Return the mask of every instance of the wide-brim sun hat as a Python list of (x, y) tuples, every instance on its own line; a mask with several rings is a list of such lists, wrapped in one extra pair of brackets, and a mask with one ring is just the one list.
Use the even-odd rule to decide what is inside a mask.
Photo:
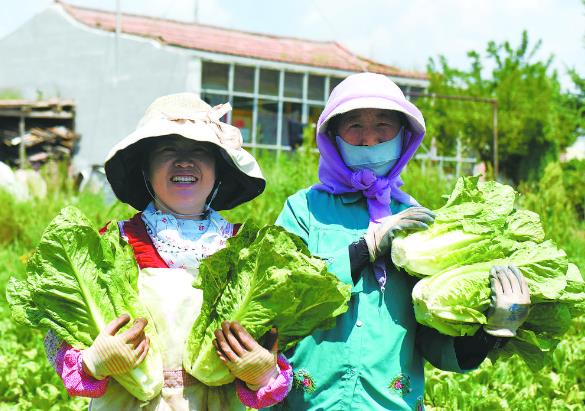
[(216, 165), (217, 175), (221, 182), (217, 193), (210, 205), (214, 210), (227, 210), (252, 199), (262, 193), (265, 187), (265, 180), (258, 164), (254, 157), (242, 148), (242, 137), (238, 128), (218, 120), (232, 108), (228, 103), (212, 107), (192, 93), (179, 93), (159, 97), (149, 106), (135, 130), (112, 148), (105, 160), (105, 170), (106, 176), (115, 194), (119, 200), (139, 210), (144, 210), (152, 198), (147, 188), (143, 172), (145, 154), (144, 150), (148, 143), (160, 137), (173, 136), (180, 136), (193, 141), (211, 144), (217, 148), (220, 158)]
[(401, 89), (394, 82), (384, 75), (372, 73), (359, 73), (347, 77), (335, 87), (329, 98), (325, 109), (318, 120), (318, 133), (326, 133), (329, 122), (333, 117), (353, 110), (366, 108), (392, 110), (400, 112), (404, 114), (411, 130), (416, 135), (424, 134), (426, 130), (424, 119), (420, 110), (405, 97)]

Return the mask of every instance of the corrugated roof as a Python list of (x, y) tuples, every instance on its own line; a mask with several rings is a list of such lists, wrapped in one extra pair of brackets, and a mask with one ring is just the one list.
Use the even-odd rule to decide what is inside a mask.
[[(366, 59), (354, 54), (336, 42), (324, 42), (247, 32), (200, 24), (182, 22), (135, 15), (121, 14), (121, 32), (154, 39), (165, 44), (217, 53), (274, 61), (359, 72), (368, 71), (395, 76), (422, 79), (428, 78), (425, 73), (402, 70)], [(115, 31), (116, 23), (116, 16), (114, 12), (84, 8), (58, 1), (65, 11), (78, 21), (88, 26), (107, 31)]]

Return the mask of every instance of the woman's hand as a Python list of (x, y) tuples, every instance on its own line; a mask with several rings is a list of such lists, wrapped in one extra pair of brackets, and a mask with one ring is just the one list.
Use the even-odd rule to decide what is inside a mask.
[(278, 343), (277, 334), (275, 329), (271, 330), (269, 337), (270, 342), (269, 349), (263, 347), (255, 341), (249, 333), (236, 321), (231, 322), (225, 321), (221, 323), (221, 328), (215, 331), (216, 338), (213, 342), (220, 359), (230, 370), (235, 377), (245, 382), (251, 389), (256, 390), (261, 387), (267, 385), (272, 378), (276, 378), (279, 374), (276, 357)]
[(144, 329), (147, 324), (146, 318), (137, 318), (134, 322), (133, 326), (121, 333), (117, 334), (120, 329), (130, 321), (130, 315), (124, 314), (109, 323), (100, 333), (96, 338), (92, 345), (82, 353), (82, 363), (85, 371), (95, 378), (102, 379), (108, 376), (123, 374), (128, 372), (137, 366), (143, 361), (147, 354), (149, 349), (149, 338), (144, 334)]
[(483, 327), (487, 333), (498, 337), (514, 337), (518, 328), (522, 325), (528, 316), (530, 305), (530, 294), (526, 280), (514, 265), (510, 265), (506, 267), (494, 266), (490, 271), (490, 278), (492, 294), (490, 307), (487, 314), (487, 324)]
[(370, 257), (370, 261), (374, 262), (377, 258), (390, 252), (392, 240), (397, 232), (402, 231), (418, 231), (428, 229), (428, 226), (434, 222), (435, 214), (426, 208), (419, 206), (415, 206), (404, 210), (400, 213), (382, 218), (378, 224), (371, 224), (367, 232), (364, 236), (368, 249)]

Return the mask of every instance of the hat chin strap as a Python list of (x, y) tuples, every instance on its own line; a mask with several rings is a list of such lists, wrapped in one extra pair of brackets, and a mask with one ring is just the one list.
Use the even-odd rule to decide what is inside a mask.
[(207, 218), (210, 209), (210, 205), (215, 198), (221, 185), (221, 180), (217, 181), (214, 186), (214, 189), (208, 200), (205, 205), (204, 210), (202, 213), (187, 214), (179, 213), (175, 211), (158, 197), (150, 188), (150, 184), (144, 173), (144, 170), (142, 170), (143, 177), (147, 191), (155, 201), (157, 203), (163, 208), (163, 211), (170, 213), (176, 217), (183, 218), (193, 218), (200, 217)]

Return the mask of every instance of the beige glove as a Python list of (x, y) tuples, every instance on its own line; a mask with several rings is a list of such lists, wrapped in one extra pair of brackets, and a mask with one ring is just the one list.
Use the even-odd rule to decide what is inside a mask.
[(222, 328), (215, 331), (216, 340), (214, 342), (217, 352), (222, 362), (229, 368), (231, 373), (237, 378), (245, 382), (251, 390), (257, 390), (261, 387), (267, 385), (272, 379), (277, 377), (280, 373), (277, 363), (276, 357), (278, 343), (276, 331), (271, 331), (270, 337), (270, 350), (266, 349), (256, 342), (248, 332), (237, 322), (223, 321)]
[(375, 261), (378, 257), (389, 253), (391, 249), (391, 242), (397, 232), (402, 231), (418, 231), (428, 229), (428, 225), (433, 223), (435, 215), (429, 209), (419, 206), (415, 206), (407, 209), (397, 214), (382, 218), (378, 224), (371, 224), (368, 229), (364, 237), (367, 244), (371, 262)]
[(131, 320), (129, 314), (125, 314), (110, 322), (100, 333), (96, 338), (90, 347), (82, 352), (82, 363), (84, 370), (97, 379), (102, 379), (108, 376), (124, 374), (128, 372), (140, 364), (147, 355), (149, 347), (149, 339), (144, 333), (144, 329), (148, 321), (143, 318), (136, 319), (133, 326), (122, 333), (117, 334), (120, 329)]
[(487, 333), (498, 337), (514, 337), (518, 328), (522, 325), (528, 316), (530, 305), (530, 294), (526, 280), (514, 265), (510, 265), (506, 267), (494, 266), (490, 271), (490, 278), (492, 294), (490, 307), (487, 313), (487, 324), (483, 327)]

